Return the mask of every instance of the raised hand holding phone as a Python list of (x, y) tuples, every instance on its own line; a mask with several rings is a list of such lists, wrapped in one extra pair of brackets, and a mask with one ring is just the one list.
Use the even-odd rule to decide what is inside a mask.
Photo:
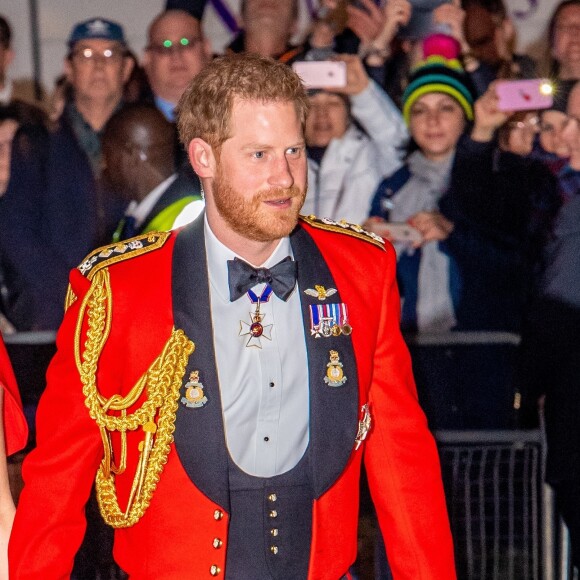
[(498, 81), (494, 81), (489, 86), (487, 90), (482, 96), (478, 98), (474, 104), (474, 125), (471, 133), (471, 137), (474, 141), (483, 142), (487, 142), (491, 141), (496, 130), (508, 120), (510, 114), (499, 109), (499, 98), (496, 92)]
[(553, 103), (553, 85), (549, 80), (541, 78), (536, 79), (531, 79), (507, 81), (498, 81), (495, 88), (498, 99), (498, 109), (502, 111), (508, 111), (513, 112), (517, 111), (547, 109), (551, 107)]

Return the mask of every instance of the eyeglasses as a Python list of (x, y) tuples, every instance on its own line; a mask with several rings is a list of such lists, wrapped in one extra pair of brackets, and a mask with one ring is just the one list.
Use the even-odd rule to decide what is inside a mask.
[(192, 50), (202, 41), (201, 37), (195, 37), (189, 38), (183, 37), (175, 42), (168, 39), (159, 44), (150, 44), (146, 49), (160, 56), (171, 56), (173, 53), (182, 54)]
[(119, 63), (126, 55), (126, 51), (119, 48), (109, 48), (98, 51), (89, 47), (76, 50), (72, 52), (71, 57), (74, 61), (81, 64), (101, 62), (106, 63)]
[(533, 117), (527, 120), (519, 121), (514, 121), (508, 122), (508, 127), (512, 129), (525, 129), (532, 130), (535, 132), (539, 130), (539, 125), (540, 121), (538, 117)]

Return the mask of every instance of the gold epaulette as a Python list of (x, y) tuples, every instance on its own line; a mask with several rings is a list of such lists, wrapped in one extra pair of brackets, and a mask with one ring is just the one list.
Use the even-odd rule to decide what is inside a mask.
[(91, 280), (96, 272), (101, 269), (117, 262), (133, 258), (155, 250), (162, 247), (172, 232), (149, 232), (144, 234), (119, 242), (98, 248), (88, 255), (85, 259), (78, 267), (79, 272)]
[(345, 220), (341, 220), (337, 222), (327, 218), (319, 218), (314, 215), (303, 216), (302, 214), (299, 218), (312, 227), (325, 230), (348, 235), (362, 240), (372, 244), (383, 250), (385, 249), (383, 238), (374, 233), (366, 231), (359, 225), (350, 223)]

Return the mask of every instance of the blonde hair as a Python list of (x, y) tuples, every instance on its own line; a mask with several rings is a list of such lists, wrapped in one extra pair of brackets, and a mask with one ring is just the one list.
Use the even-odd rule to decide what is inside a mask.
[(178, 127), (180, 140), (186, 148), (194, 138), (201, 138), (218, 151), (223, 143), (231, 136), (231, 113), (236, 99), (247, 101), (270, 102), (292, 102), (303, 128), (308, 111), (308, 98), (299, 77), (286, 65), (262, 56), (250, 54), (237, 54), (216, 58), (195, 77), (181, 97), (178, 107)]

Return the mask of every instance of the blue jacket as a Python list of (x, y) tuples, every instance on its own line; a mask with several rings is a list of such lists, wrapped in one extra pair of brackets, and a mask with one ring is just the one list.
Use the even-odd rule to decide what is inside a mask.
[(19, 330), (40, 329), (56, 329), (61, 321), (69, 270), (77, 265), (90, 250), (110, 240), (114, 227), (124, 212), (122, 203), (98, 188), (88, 159), (80, 146), (64, 114), (57, 126), (48, 132), (27, 128), (19, 138), (13, 152), (11, 178), (6, 194), (0, 201), (0, 251), (9, 296), (7, 314)]
[[(456, 330), (497, 330), (519, 332), (525, 309), (528, 305), (539, 255), (539, 247), (545, 239), (557, 198), (556, 184), (547, 171), (535, 162), (510, 154), (495, 155), (494, 144), (478, 144), (465, 137), (458, 144), (454, 162), (450, 189), (439, 202), (439, 211), (454, 224), (454, 230), (439, 247), (451, 257), (450, 290), (457, 322)], [(413, 305), (416, 296), (419, 252), (398, 262), (398, 279), (402, 294), (405, 298), (402, 321), (406, 328), (412, 331), (415, 324)], [(382, 182), (372, 203), (371, 213), (388, 219), (388, 199), (406, 183), (410, 176), (408, 169), (403, 167)]]

